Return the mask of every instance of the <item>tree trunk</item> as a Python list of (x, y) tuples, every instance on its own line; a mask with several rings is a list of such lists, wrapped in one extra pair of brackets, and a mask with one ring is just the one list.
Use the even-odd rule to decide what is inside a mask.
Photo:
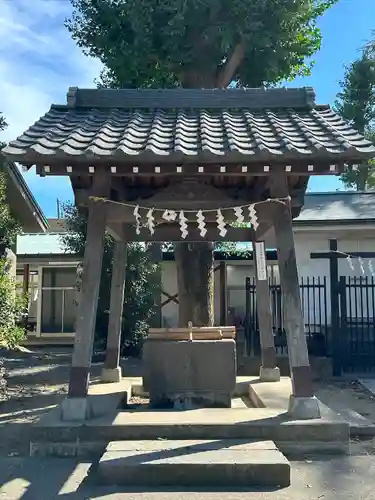
[[(214, 286), (213, 255), (215, 244), (211, 242), (203, 242), (201, 243), (180, 243), (175, 245), (175, 258), (177, 273), (179, 301), (179, 323), (180, 327), (186, 327), (190, 320), (196, 326), (212, 326), (214, 321)], [(238, 66), (244, 57), (244, 47), (241, 45), (235, 48), (233, 57), (228, 57), (228, 68), (224, 67), (222, 73), (218, 76), (207, 68), (207, 72), (203, 71), (198, 68), (194, 71), (189, 71), (181, 75), (182, 84), (184, 88), (221, 88), (229, 83)]]
[(189, 320), (195, 326), (212, 326), (214, 321), (213, 298), (214, 287), (213, 264), (213, 257), (214, 243), (210, 242), (200, 243), (181, 243), (175, 245), (175, 257), (177, 272), (177, 276), (179, 299), (179, 327), (188, 327)]
[(357, 177), (356, 188), (356, 190), (361, 192), (366, 191), (366, 187), (368, 178), (369, 171), (368, 164), (363, 164), (361, 165), (360, 165)]

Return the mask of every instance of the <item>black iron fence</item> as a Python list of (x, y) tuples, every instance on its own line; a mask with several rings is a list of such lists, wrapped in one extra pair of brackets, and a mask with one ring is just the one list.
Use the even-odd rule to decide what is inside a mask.
[(338, 290), (340, 302), (340, 344), (337, 353), (342, 358), (338, 361), (344, 371), (366, 372), (375, 370), (375, 282), (374, 277), (341, 277), (339, 283)]
[[(330, 355), (329, 343), (330, 332), (327, 302), (327, 281), (325, 277), (301, 278), (300, 284), (301, 300), (305, 323), (305, 333), (310, 355), (317, 356), (326, 356)], [(247, 278), (246, 279), (246, 309), (244, 327), (246, 351), (248, 355), (260, 355), (260, 340), (257, 311), (256, 308), (256, 291), (255, 278)], [(276, 282), (269, 279), (269, 285), (271, 302), (272, 322), (272, 327), (274, 335), (276, 349), (278, 354), (287, 354), (287, 346), (286, 333), (283, 326), (282, 307), (282, 301), (281, 286)]]
[[(329, 288), (327, 277), (308, 277), (300, 279), (300, 290), (306, 338), (310, 356), (332, 356), (336, 365), (344, 372), (375, 372), (375, 277), (341, 277), (337, 285)], [(244, 325), (245, 343), (247, 355), (260, 355), (260, 341), (256, 303), (256, 287), (254, 278), (246, 278), (246, 309)], [(269, 284), (272, 318), (272, 325), (277, 353), (287, 355), (287, 344), (286, 333), (283, 326), (281, 289), (279, 284), (270, 280)], [(339, 319), (337, 327), (332, 327), (330, 305), (338, 304), (336, 313)], [(332, 301), (330, 294), (336, 294), (337, 300)]]

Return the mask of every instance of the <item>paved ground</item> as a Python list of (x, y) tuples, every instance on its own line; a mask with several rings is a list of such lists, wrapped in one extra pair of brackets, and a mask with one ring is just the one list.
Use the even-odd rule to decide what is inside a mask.
[(51, 500), (55, 499), (68, 500), (185, 500), (312, 500), (373, 500), (375, 496), (375, 457), (353, 456), (307, 462), (292, 462), (292, 487), (277, 491), (222, 491), (210, 492), (206, 491), (146, 490), (135, 490), (131, 491), (114, 487), (102, 487), (95, 484), (95, 472), (90, 470), (90, 464), (84, 463), (79, 464), (69, 459), (38, 460), (34, 458), (0, 458), (0, 499), (9, 500)]
[[(280, 491), (234, 492), (195, 492), (127, 491), (116, 488), (103, 488), (95, 484), (95, 464), (79, 463), (71, 459), (41, 459), (28, 457), (28, 430), (31, 423), (47, 412), (50, 408), (59, 403), (66, 393), (70, 356), (69, 352), (49, 354), (38, 352), (24, 356), (9, 356), (6, 362), (9, 373), (8, 383), (11, 399), (0, 406), (0, 500), (49, 500), (56, 499), (77, 500), (100, 499), (105, 500), (223, 500), (270, 500), (310, 500), (314, 499), (333, 500), (375, 500), (375, 440), (352, 443), (352, 456), (336, 458), (320, 457), (310, 461), (292, 462), (292, 487)], [(317, 395), (325, 403), (334, 408), (352, 408), (375, 422), (375, 402), (372, 395), (355, 381), (317, 383)], [(125, 375), (136, 376), (139, 372), (139, 362), (129, 360), (124, 363)], [(93, 366), (93, 377), (99, 374), (101, 364)]]

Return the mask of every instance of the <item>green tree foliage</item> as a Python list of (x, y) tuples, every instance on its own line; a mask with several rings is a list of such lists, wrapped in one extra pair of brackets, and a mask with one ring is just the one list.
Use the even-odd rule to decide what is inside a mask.
[[(142, 347), (142, 341), (147, 332), (149, 323), (155, 313), (154, 307), (156, 294), (160, 292), (157, 276), (157, 265), (152, 263), (146, 248), (142, 244), (132, 243), (128, 245), (128, 256), (123, 314), (122, 321), (122, 355), (137, 355)], [(95, 343), (98, 350), (104, 348), (108, 327), (110, 296), (110, 288), (112, 272), (113, 248), (114, 242), (110, 235), (106, 234), (105, 239), (102, 273), (100, 288), (97, 314)], [(87, 217), (71, 204), (64, 204), (64, 215), (67, 226), (67, 231), (62, 237), (62, 242), (66, 250), (83, 257), (84, 251), (87, 227)], [(79, 289), (79, 272), (77, 285)]]
[[(7, 175), (3, 160), (0, 156), (0, 264), (0, 347), (8, 347), (12, 348), (19, 344), (24, 337), (24, 328), (17, 326), (18, 323), (22, 318), (26, 311), (27, 303), (26, 297), (16, 293), (16, 282), (10, 274), (10, 263), (7, 258), (6, 252), (15, 242), (17, 234), (21, 231), (21, 227), (13, 216), (6, 197)], [(0, 113), (0, 131), (5, 129), (7, 125), (4, 118)], [(0, 380), (0, 391), (3, 386)], [(2, 378), (0, 372), (0, 379)]]
[[(18, 346), (24, 338), (25, 334), (24, 327), (20, 325), (27, 311), (27, 298), (22, 294), (17, 293), (15, 280), (9, 273), (9, 262), (3, 257), (0, 261), (0, 348), (4, 347), (9, 348), (14, 348)], [(1, 372), (0, 375), (1, 380)]]
[[(346, 67), (344, 79), (341, 83), (342, 91), (338, 94), (335, 107), (339, 114), (360, 132), (375, 143), (375, 55), (366, 47), (362, 52), (361, 57)], [(375, 163), (373, 160), (368, 162), (363, 163), (357, 171), (349, 166), (347, 170), (341, 177), (341, 179), (347, 187), (353, 188), (362, 191), (375, 186)]]
[[(251, 87), (269, 86), (300, 75), (309, 75), (312, 63), (310, 58), (320, 48), (321, 34), (316, 24), (317, 20), (336, 0), (84, 0), (72, 0), (73, 14), (66, 24), (73, 38), (86, 54), (99, 58), (105, 67), (98, 85), (116, 88), (143, 88), (152, 87), (225, 88), (231, 85)], [(175, 246), (175, 256), (178, 273), (180, 325), (187, 326), (182, 318), (188, 318), (196, 325), (209, 325), (212, 320), (213, 299), (210, 285), (213, 281), (212, 259), (213, 245), (209, 242), (187, 246), (183, 243)]]
[(66, 24), (73, 38), (86, 53), (100, 59), (105, 67), (101, 81), (105, 86), (122, 87), (169, 87), (179, 85), (194, 87), (226, 87), (233, 79), (239, 85), (254, 87), (272, 84), (301, 75), (309, 74), (311, 65), (305, 61), (319, 49), (321, 42), (321, 34), (315, 22), (336, 0), (127, 0), (70, 0), (75, 10)]

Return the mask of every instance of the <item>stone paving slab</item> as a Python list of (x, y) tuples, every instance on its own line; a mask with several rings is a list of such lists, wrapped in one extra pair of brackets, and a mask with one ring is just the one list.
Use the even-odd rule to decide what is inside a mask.
[(43, 418), (38, 424), (33, 426), (30, 451), (33, 455), (48, 454), (83, 456), (86, 452), (102, 452), (110, 441), (131, 440), (154, 440), (160, 438), (175, 440), (196, 439), (231, 439), (270, 440), (275, 441), (282, 451), (288, 453), (313, 453), (317, 451), (337, 453), (347, 453), (349, 442), (349, 425), (342, 420), (322, 419), (296, 421), (291, 419), (286, 413), (275, 409), (234, 408), (228, 409), (220, 409), (214, 408), (183, 411), (119, 411), (100, 418), (89, 420), (82, 424), (76, 423), (67, 424), (59, 419), (57, 414), (52, 413)]
[[(253, 377), (249, 384), (249, 396), (254, 405), (259, 408), (270, 408), (287, 410), (290, 396), (292, 392), (292, 386), (290, 377), (282, 377), (279, 382), (260, 382), (258, 377)], [(344, 421), (349, 424), (351, 437), (370, 437), (375, 436), (375, 424), (368, 419), (351, 409), (333, 410), (319, 401), (320, 410), (323, 418), (340, 421)], [(359, 381), (369, 390), (373, 389), (375, 392), (375, 379), (365, 379)]]
[(278, 450), (273, 442), (267, 441), (263, 442), (259, 441), (254, 442), (234, 440), (212, 441), (158, 441), (114, 442), (109, 444), (98, 465), (99, 482), (107, 484), (118, 484), (130, 486), (150, 485), (157, 486), (184, 486), (188, 487), (201, 486), (211, 487), (224, 486), (290, 486), (290, 464), (283, 454)]
[(257, 408), (273, 408), (285, 411), (288, 409), (289, 399), (292, 392), (292, 388), (291, 379), (288, 377), (281, 377), (279, 382), (261, 382), (258, 377), (251, 377), (249, 381), (249, 385), (248, 387), (250, 399)]

